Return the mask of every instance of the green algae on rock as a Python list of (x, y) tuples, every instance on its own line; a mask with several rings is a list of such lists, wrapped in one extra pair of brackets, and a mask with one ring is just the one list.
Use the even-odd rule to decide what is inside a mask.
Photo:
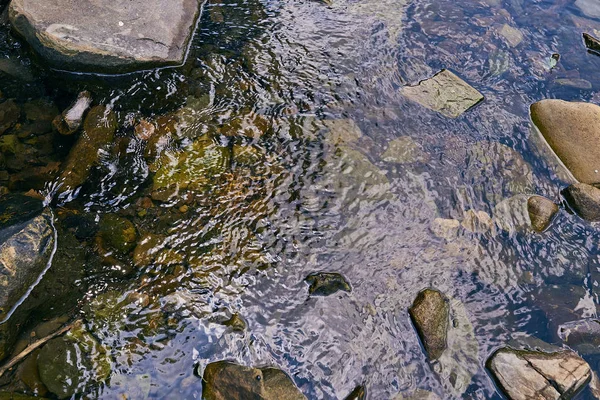
[(453, 73), (444, 69), (431, 78), (421, 81), (418, 85), (405, 87), (402, 90), (402, 94), (409, 99), (427, 108), (438, 112), (447, 117), (456, 118), (485, 99), (484, 96), (479, 92)]
[(194, 142), (182, 151), (174, 154), (165, 153), (157, 162), (159, 166), (154, 176), (153, 183), (153, 190), (163, 189), (175, 186), (180, 189), (202, 190), (210, 186), (221, 174), (229, 169), (231, 158), (231, 152), (229, 148), (215, 143), (209, 136), (203, 136)]
[(122, 254), (125, 254), (131, 251), (135, 247), (137, 240), (137, 231), (132, 222), (125, 218), (114, 214), (104, 214), (101, 219), (98, 232), (104, 243), (108, 244), (113, 249)]
[(88, 384), (93, 382), (98, 383), (105, 381), (110, 375), (111, 369), (111, 362), (108, 349), (104, 347), (88, 332), (79, 324), (63, 337), (55, 338), (46, 343), (39, 353), (38, 362), (40, 377), (45, 386), (60, 399), (68, 398), (78, 393)]

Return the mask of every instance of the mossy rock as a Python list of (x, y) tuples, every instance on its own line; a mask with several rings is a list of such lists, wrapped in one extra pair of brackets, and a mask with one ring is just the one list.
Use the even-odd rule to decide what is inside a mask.
[(111, 369), (111, 362), (108, 350), (104, 347), (88, 332), (79, 324), (63, 337), (59, 337), (51, 340), (42, 348), (38, 357), (38, 366), (41, 379), (45, 386), (60, 399), (68, 398), (82, 391), (87, 384), (104, 382), (110, 375)]
[(135, 247), (137, 240), (137, 232), (135, 227), (132, 222), (125, 218), (114, 214), (104, 214), (101, 219), (99, 229), (99, 234), (105, 244), (122, 254), (127, 254)]
[(181, 152), (176, 154), (171, 154), (165, 153), (158, 162), (159, 166), (156, 171), (153, 182), (153, 190), (157, 190), (175, 186), (179, 188), (188, 188), (194, 190), (200, 190), (208, 187), (223, 173), (229, 169), (231, 154), (230, 149), (215, 143), (209, 136), (203, 136)]

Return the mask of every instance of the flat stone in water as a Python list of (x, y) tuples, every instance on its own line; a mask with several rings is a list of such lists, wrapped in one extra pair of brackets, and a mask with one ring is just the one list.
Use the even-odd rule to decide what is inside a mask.
[(13, 26), (41, 56), (58, 68), (70, 70), (100, 72), (124, 72), (152, 67), (181, 64), (184, 60), (190, 39), (193, 33), (201, 5), (199, 0), (13, 0), (10, 5), (9, 12), (11, 22)]
[(543, 399), (570, 399), (587, 384), (591, 377), (591, 371), (589, 365), (575, 353), (568, 351), (553, 353), (546, 353), (535, 351), (515, 350), (511, 348), (502, 348), (494, 353), (487, 362), (487, 367), (492, 373), (506, 397), (512, 400)]
[(425, 289), (419, 293), (409, 310), (410, 317), (413, 322), (425, 349), (430, 359), (433, 360), (439, 359), (447, 347), (447, 339), (449, 324), (449, 303), (445, 296), (440, 292), (434, 289)]
[(409, 99), (418, 103), (425, 107), (438, 112), (445, 116), (452, 118), (456, 118), (480, 102), (484, 100), (484, 96), (479, 92), (453, 73), (447, 70), (442, 70), (431, 78), (425, 80), (414, 86), (404, 87), (401, 93)]

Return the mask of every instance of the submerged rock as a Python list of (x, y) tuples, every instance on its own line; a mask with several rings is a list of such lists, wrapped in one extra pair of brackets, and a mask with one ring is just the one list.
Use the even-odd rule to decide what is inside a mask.
[(600, 106), (591, 103), (573, 102), (552, 99), (539, 101), (531, 106), (531, 116), (534, 123), (541, 133), (545, 141), (564, 165), (578, 181), (589, 184), (600, 182)]
[(131, 251), (136, 246), (137, 238), (137, 231), (132, 222), (125, 218), (114, 214), (106, 214), (101, 217), (99, 228), (99, 234), (104, 243), (108, 244), (111, 248), (122, 254), (125, 254)]
[(425, 107), (438, 112), (447, 117), (456, 118), (480, 102), (484, 100), (484, 96), (479, 92), (450, 71), (444, 69), (432, 77), (421, 82), (415, 86), (406, 87), (402, 89), (402, 94), (412, 101), (416, 102)]
[(600, 3), (594, 0), (576, 0), (575, 5), (587, 16), (593, 18), (600, 18)]
[(587, 49), (591, 51), (596, 53), (600, 53), (600, 40), (597, 39), (593, 36), (587, 33), (583, 33), (584, 42), (586, 46)]
[(434, 289), (425, 289), (419, 293), (409, 310), (410, 317), (414, 324), (426, 352), (431, 360), (435, 360), (441, 357), (443, 352), (447, 347), (447, 339), (449, 324), (449, 305), (448, 301), (442, 293)]
[(410, 136), (404, 136), (393, 140), (389, 143), (387, 148), (381, 157), (384, 161), (401, 164), (406, 164), (419, 162), (424, 163), (429, 162), (429, 155), (423, 151), (417, 143)]
[(93, 166), (97, 165), (100, 159), (100, 150), (104, 146), (112, 143), (117, 126), (116, 118), (113, 112), (104, 106), (96, 106), (89, 111), (85, 119), (82, 133), (70, 152), (65, 162), (59, 177), (60, 193), (70, 192), (85, 183)]
[(506, 40), (511, 47), (516, 47), (522, 42), (524, 38), (522, 32), (518, 29), (511, 26), (507, 24), (504, 24), (499, 32)]
[(576, 183), (564, 189), (562, 193), (570, 207), (582, 218), (588, 221), (600, 221), (600, 189), (584, 183)]
[(200, 0), (133, 0), (105, 1), (83, 0), (47, 0), (42, 2), (30, 0), (15, 0), (10, 3), (9, 12), (10, 20), (15, 30), (20, 33), (39, 54), (57, 68), (101, 72), (123, 72), (158, 66), (181, 64), (185, 57), (189, 41), (193, 33), (200, 10)]
[(270, 400), (306, 400), (305, 396), (301, 393), (287, 374), (277, 368), (256, 368), (243, 366), (226, 361), (219, 361), (206, 365), (203, 376), (203, 398), (207, 400), (247, 400), (251, 399)]
[(459, 229), (461, 225), (460, 221), (453, 219), (449, 219), (437, 218), (432, 221), (431, 229), (435, 236), (448, 240), (449, 240), (457, 236)]
[(600, 354), (600, 320), (593, 318), (588, 318), (564, 323), (559, 326), (558, 331), (558, 336), (568, 345), (584, 355), (589, 354)]
[(17, 122), (19, 118), (21, 113), (20, 109), (13, 100), (7, 100), (0, 104), (0, 135), (2, 134), (12, 127)]
[(487, 361), (487, 367), (493, 375), (502, 391), (510, 400), (543, 399), (570, 399), (588, 383), (591, 377), (591, 373), (589, 365), (575, 353), (568, 351), (552, 353), (545, 353), (537, 351), (517, 350), (506, 347), (496, 351)]
[(485, 233), (490, 231), (493, 229), (494, 225), (493, 221), (489, 214), (484, 211), (477, 211), (470, 209), (465, 212), (463, 220), (460, 225), (466, 230), (473, 233)]
[(54, 119), (53, 124), (58, 131), (60, 133), (64, 135), (70, 135), (76, 132), (81, 127), (85, 114), (90, 107), (92, 102), (91, 94), (87, 91), (79, 93), (77, 100), (67, 109), (61, 114)]
[(536, 232), (542, 232), (548, 228), (556, 214), (558, 213), (559, 209), (558, 205), (546, 198), (541, 196), (532, 196), (528, 199), (527, 204), (528, 212), (532, 227)]
[(319, 296), (328, 296), (340, 291), (351, 292), (351, 287), (347, 280), (339, 273), (318, 272), (309, 274), (304, 280), (310, 285), (308, 290), (310, 295)]
[(89, 333), (79, 325), (71, 330), (67, 335), (53, 339), (43, 346), (38, 357), (38, 366), (40, 378), (46, 387), (60, 399), (68, 398), (81, 391), (89, 381), (99, 383), (104, 381), (110, 376), (111, 368), (111, 361), (107, 350)]

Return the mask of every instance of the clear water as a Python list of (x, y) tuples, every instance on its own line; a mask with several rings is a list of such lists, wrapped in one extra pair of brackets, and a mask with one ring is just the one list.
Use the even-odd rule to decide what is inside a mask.
[[(435, 392), (442, 398), (500, 398), (484, 366), (489, 354), (512, 339), (530, 335), (560, 346), (555, 330), (559, 323), (598, 313), (599, 230), (563, 209), (545, 234), (496, 230), (473, 234), (463, 229), (450, 241), (436, 236), (431, 229), (434, 218), (462, 218), (468, 209), (484, 211), (496, 218), (496, 204), (518, 193), (537, 193), (558, 202), (565, 184), (532, 141), (529, 104), (546, 97), (597, 102), (599, 98), (600, 58), (585, 52), (580, 33), (600, 28), (600, 21), (586, 18), (571, 0), (435, 0), (335, 0), (331, 7), (317, 1), (232, 0), (206, 3), (188, 61), (183, 67), (115, 77), (74, 76), (46, 70), (3, 25), (0, 32), (2, 61), (16, 63), (27, 79), (2, 76), (1, 93), (20, 102), (43, 97), (65, 108), (82, 88), (92, 91), (96, 103), (112, 105), (124, 122), (131, 115), (150, 119), (186, 107), (196, 110), (188, 138), (171, 144), (174, 151), (203, 135), (212, 135), (236, 116), (262, 115), (271, 128), (262, 137), (244, 140), (265, 155), (254, 168), (232, 168), (225, 176), (211, 177), (211, 191), (186, 191), (140, 216), (139, 199), (150, 195), (152, 174), (143, 156), (143, 144), (123, 122), (117, 142), (74, 201), (58, 204), (63, 209), (76, 209), (94, 216), (112, 212), (129, 217), (139, 230), (160, 235), (177, 260), (169, 265), (154, 263), (122, 278), (101, 269), (77, 282), (86, 292), (73, 314), (82, 314), (89, 329), (111, 350), (111, 379), (99, 384), (90, 379), (82, 392), (90, 397), (113, 398), (127, 392), (131, 398), (201, 398), (202, 384), (194, 369), (225, 358), (249, 365), (274, 365), (286, 370), (309, 399), (343, 399), (358, 384), (366, 385), (370, 399), (389, 399), (421, 389)], [(456, 301), (456, 322), (466, 333), (441, 375), (427, 361), (406, 311), (418, 292), (431, 285)], [(429, 77), (442, 68), (449, 68), (481, 92), (486, 100), (454, 121), (406, 100), (399, 89)], [(351, 283), (353, 292), (309, 299), (304, 278), (313, 271), (341, 272)], [(389, 141), (402, 136), (411, 137), (427, 156), (419, 162), (403, 164), (385, 162), (382, 157)], [(103, 319), (85, 311), (106, 293), (120, 293), (118, 310)], [(219, 323), (238, 312), (249, 325), (242, 334)], [(506, 23), (523, 34), (523, 42), (513, 47), (499, 32)], [(236, 139), (215, 135), (220, 145), (231, 146)], [(585, 356), (593, 369), (599, 373), (599, 357)], [(343, 124), (342, 139), (326, 129)], [(550, 69), (551, 54), (560, 53), (560, 63)], [(359, 130), (363, 135), (355, 141), (347, 132)], [(588, 388), (579, 398), (594, 398)]]

